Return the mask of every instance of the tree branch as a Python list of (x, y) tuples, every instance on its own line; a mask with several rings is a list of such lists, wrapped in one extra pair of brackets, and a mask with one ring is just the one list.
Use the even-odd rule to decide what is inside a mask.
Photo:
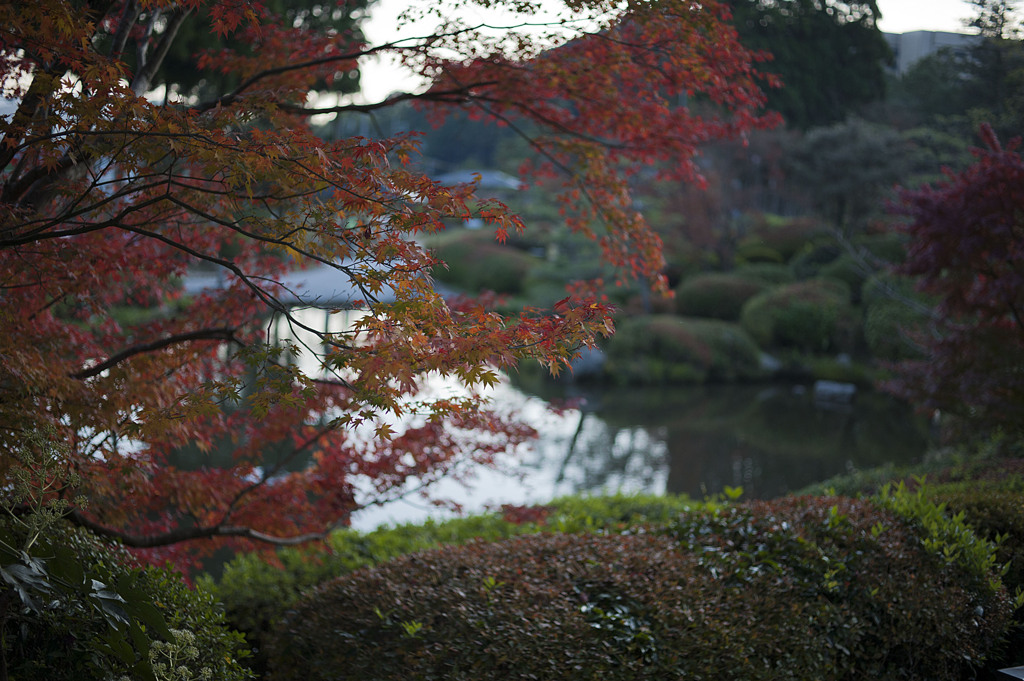
[(326, 538), (329, 530), (287, 537), (278, 537), (257, 531), (249, 527), (233, 526), (186, 527), (152, 535), (138, 535), (111, 528), (92, 520), (77, 510), (73, 510), (66, 517), (74, 525), (87, 529), (97, 535), (118, 541), (125, 546), (133, 548), (153, 548), (171, 545), (189, 540), (223, 537), (250, 539), (279, 546), (294, 546)]
[(72, 379), (83, 380), (96, 376), (134, 356), (159, 350), (176, 344), (201, 340), (213, 340), (231, 342), (238, 342), (234, 334), (234, 329), (228, 328), (212, 328), (171, 335), (157, 340), (132, 346), (91, 367), (69, 375)]

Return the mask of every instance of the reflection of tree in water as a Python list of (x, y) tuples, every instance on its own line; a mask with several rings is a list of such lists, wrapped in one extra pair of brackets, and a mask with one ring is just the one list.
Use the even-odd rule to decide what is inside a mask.
[(660, 387), (574, 391), (588, 401), (575, 434), (556, 450), (549, 447), (545, 455), (559, 462), (558, 483), (574, 491), (605, 489), (640, 489), (684, 493), (697, 498), (716, 495), (727, 486), (742, 486), (747, 497), (770, 498), (852, 469), (866, 468), (888, 462), (907, 463), (921, 458), (927, 445), (926, 425), (905, 405), (880, 394), (860, 391), (852, 404), (831, 404), (815, 401), (810, 391), (798, 386), (744, 386), (729, 385), (679, 388)]
[(580, 413), (577, 427), (563, 451), (563, 455), (556, 474), (555, 482), (558, 487), (567, 487), (574, 491), (660, 491), (664, 489), (666, 462), (666, 448), (664, 439), (642, 427), (615, 427), (583, 409)]

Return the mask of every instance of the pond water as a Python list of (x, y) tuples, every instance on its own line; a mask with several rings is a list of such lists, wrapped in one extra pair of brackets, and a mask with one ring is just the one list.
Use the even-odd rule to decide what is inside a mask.
[[(468, 488), (454, 482), (443, 482), (434, 494), (461, 504), (467, 512), (511, 504), (542, 503), (563, 494), (630, 491), (683, 493), (698, 499), (722, 493), (726, 486), (743, 488), (744, 498), (772, 498), (847, 471), (888, 463), (911, 463), (922, 459), (928, 445), (928, 423), (914, 415), (909, 407), (884, 395), (861, 390), (848, 402), (820, 400), (811, 386), (778, 384), (635, 388), (546, 383), (531, 388), (533, 395), (506, 382), (493, 392), (495, 404), (515, 412), (539, 431), (541, 437), (506, 465), (506, 473), (486, 469), (476, 472)], [(399, 501), (383, 507), (363, 510), (353, 518), (353, 526), (364, 531), (385, 523), (409, 522), (451, 515), (421, 502)], [(555, 414), (545, 407), (548, 402), (573, 406)]]

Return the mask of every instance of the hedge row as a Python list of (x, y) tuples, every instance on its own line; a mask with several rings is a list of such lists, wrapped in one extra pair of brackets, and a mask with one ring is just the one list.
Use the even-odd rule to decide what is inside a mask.
[(670, 495), (612, 495), (601, 497), (568, 497), (557, 499), (543, 506), (523, 507), (506, 506), (499, 512), (445, 520), (380, 528), (366, 533), (347, 529), (332, 533), (326, 546), (280, 549), (271, 557), (254, 553), (238, 555), (226, 564), (219, 579), (200, 579), (203, 586), (212, 590), (223, 604), (227, 619), (233, 629), (243, 632), (254, 654), (247, 662), (257, 672), (265, 671), (267, 662), (266, 647), (274, 627), (284, 612), (307, 591), (326, 580), (421, 550), (482, 540), (494, 541), (543, 531), (568, 533), (625, 529), (639, 524), (668, 522), (696, 504), (686, 497)]
[(361, 570), (322, 585), (291, 609), (272, 641), (272, 679), (448, 680), (529, 679), (874, 679), (957, 679), (992, 652), (1009, 625), (1010, 603), (1005, 590), (991, 585), (989, 545), (933, 516), (925, 523), (913, 515), (929, 505), (919, 500), (885, 507), (864, 500), (799, 498), (686, 514), (665, 528), (621, 534), (529, 535), (499, 542), (479, 542), (405, 556), (369, 570)]

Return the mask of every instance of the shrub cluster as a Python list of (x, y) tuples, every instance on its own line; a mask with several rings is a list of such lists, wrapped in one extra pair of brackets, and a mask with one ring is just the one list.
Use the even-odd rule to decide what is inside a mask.
[(731, 272), (734, 276), (771, 285), (788, 284), (794, 282), (794, 276), (792, 271), (788, 266), (776, 263), (754, 263), (739, 266)]
[(646, 523), (669, 522), (694, 504), (686, 497), (670, 495), (611, 495), (599, 497), (564, 497), (538, 507), (505, 507), (499, 512), (445, 520), (380, 528), (366, 533), (348, 529), (337, 531), (330, 536), (326, 547), (282, 548), (271, 557), (254, 553), (240, 554), (227, 563), (219, 579), (201, 579), (223, 604), (227, 619), (233, 628), (244, 633), (255, 654), (247, 663), (259, 674), (266, 671), (266, 645), (281, 614), (307, 591), (324, 581), (407, 554), (444, 545), (458, 545), (477, 540), (493, 541), (541, 531), (578, 532), (620, 529)]
[(530, 535), (500, 542), (479, 542), (406, 556), (370, 570), (362, 570), (323, 585), (291, 609), (272, 642), (271, 679), (449, 680), (528, 679), (813, 679), (959, 679), (971, 663), (983, 659), (1007, 628), (1009, 603), (1004, 590), (994, 590), (962, 563), (929, 549), (922, 524), (864, 501), (802, 498), (687, 514), (663, 530), (632, 531), (628, 534)]
[(748, 299), (766, 289), (768, 285), (755, 279), (724, 273), (706, 273), (689, 278), (676, 289), (676, 309), (679, 314), (685, 316), (713, 318), (731, 321), (738, 320), (743, 305)]
[(493, 234), (488, 232), (463, 230), (446, 234), (439, 238), (434, 248), (435, 254), (445, 263), (446, 267), (436, 267), (434, 273), (438, 279), (471, 293), (488, 290), (503, 294), (520, 294), (529, 273), (536, 264), (536, 258), (522, 251), (495, 242)]
[(781, 218), (774, 216), (761, 216), (752, 226), (751, 233), (740, 242), (740, 251), (743, 252), (756, 247), (764, 248), (778, 254), (783, 262), (788, 261), (809, 243), (826, 233), (823, 227), (816, 219), (806, 217), (794, 218)]
[(758, 347), (739, 325), (722, 321), (679, 317), (668, 315), (653, 315), (627, 319), (620, 325), (607, 347), (608, 360), (606, 368), (619, 380), (638, 383), (696, 383), (712, 380), (731, 380), (752, 378), (760, 374), (760, 355)]
[(829, 279), (812, 279), (778, 287), (761, 293), (748, 300), (741, 313), (741, 325), (760, 347), (793, 347), (806, 351), (823, 351), (834, 347), (839, 339), (840, 322), (851, 314), (849, 288), (842, 282)]

